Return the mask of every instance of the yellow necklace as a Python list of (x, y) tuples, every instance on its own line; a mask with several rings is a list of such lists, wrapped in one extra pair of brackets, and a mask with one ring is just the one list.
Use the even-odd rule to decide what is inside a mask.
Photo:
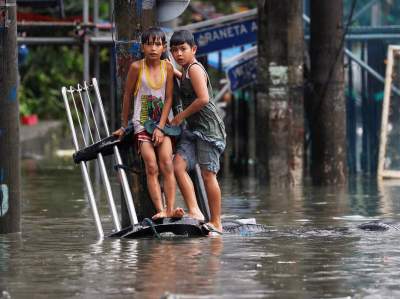
[(164, 66), (165, 61), (160, 61), (160, 64), (161, 78), (160, 82), (153, 82), (151, 78), (149, 70), (147, 66), (146, 62), (144, 62), (145, 69), (145, 73), (147, 84), (148, 82), (149, 87), (156, 90), (161, 89), (164, 81), (164, 70), (163, 72)]

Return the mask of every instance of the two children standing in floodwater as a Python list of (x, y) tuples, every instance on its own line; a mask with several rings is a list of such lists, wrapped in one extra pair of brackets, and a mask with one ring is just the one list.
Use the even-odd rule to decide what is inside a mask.
[[(142, 49), (144, 53), (144, 59), (131, 64), (127, 77), (123, 100), (122, 125), (113, 135), (122, 136), (128, 123), (128, 117), (131, 109), (130, 100), (133, 93), (134, 97), (133, 121), (136, 147), (144, 161), (149, 193), (157, 212), (152, 218), (171, 217), (180, 217), (184, 216), (183, 208), (174, 208), (176, 187), (177, 182), (188, 209), (188, 216), (203, 221), (204, 217), (197, 204), (193, 183), (188, 173), (198, 163), (200, 167), (210, 208), (210, 221), (204, 224), (205, 229), (214, 233), (222, 233), (221, 217), (221, 191), (216, 177), (220, 164), (219, 159), (225, 147), (225, 141), (226, 137), (224, 124), (212, 99), (211, 83), (204, 68), (195, 58), (197, 48), (192, 34), (186, 30), (177, 31), (172, 36), (170, 42), (170, 49), (175, 61), (183, 68), (182, 73), (174, 69), (171, 63), (161, 59), (161, 55), (166, 51), (166, 40), (164, 32), (158, 28), (151, 28), (142, 34)], [(173, 117), (171, 111), (174, 73), (180, 80), (179, 94), (182, 102), (183, 110)], [(173, 142), (168, 134), (167, 125), (178, 126), (186, 121), (186, 125), (180, 137), (176, 141), (176, 152), (173, 156)], [(163, 208), (160, 184), (158, 180), (159, 169), (163, 177), (166, 202), (166, 208)], [(145, 130), (145, 122), (150, 118), (157, 124), (151, 134)]]

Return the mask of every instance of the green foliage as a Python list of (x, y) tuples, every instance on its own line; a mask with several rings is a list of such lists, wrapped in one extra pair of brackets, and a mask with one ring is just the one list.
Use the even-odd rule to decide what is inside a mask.
[[(64, 86), (74, 85), (78, 82), (82, 82), (83, 64), (83, 58), (80, 47), (64, 46), (29, 46), (29, 54), (26, 62), (19, 67), (20, 77), (19, 93), (20, 111), (21, 115), (37, 114), (42, 118), (65, 118), (65, 111), (61, 97), (60, 88)], [(82, 15), (83, 1), (64, 0), (64, 9), (66, 17), (77, 16)], [(109, 11), (109, 1), (99, 1), (99, 19), (108, 19)], [(58, 8), (50, 8), (42, 7), (34, 8), (30, 7), (29, 10), (46, 15), (58, 15)], [(65, 32), (58, 30), (51, 30), (50, 32), (42, 31), (39, 35), (50, 36), (65, 36)], [(108, 61), (107, 49), (100, 50), (100, 62)], [(93, 4), (90, 0), (89, 10), (92, 15), (93, 9)]]
[(236, 12), (237, 12), (238, 7), (243, 6), (250, 8), (256, 8), (257, 6), (257, 1), (253, 0), (244, 0), (228, 1), (230, 2), (223, 0), (205, 0), (201, 1), (197, 1), (211, 4), (215, 7), (217, 12), (223, 13), (226, 14), (230, 14)]
[(20, 113), (23, 115), (35, 113), (44, 118), (60, 118), (64, 116), (64, 107), (61, 99), (60, 88), (63, 86), (67, 86), (75, 84), (81, 80), (83, 67), (83, 57), (78, 47), (69, 47), (65, 46), (59, 47), (51, 47), (41, 46), (29, 50), (30, 54), (27, 63), (20, 67), (20, 73), (21, 79), (19, 91)]

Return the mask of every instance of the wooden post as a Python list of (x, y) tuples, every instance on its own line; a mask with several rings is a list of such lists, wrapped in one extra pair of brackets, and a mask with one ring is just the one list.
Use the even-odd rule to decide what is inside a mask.
[(342, 44), (343, 35), (342, 16), (343, 6), (342, 1), (329, 1), (311, 0), (310, 54), (311, 60), (311, 81), (313, 89), (312, 103), (313, 107), (310, 122), (312, 145), (311, 173), (314, 184), (342, 184), (346, 182), (347, 176), (346, 147), (346, 105), (344, 91), (343, 42)]
[[(140, 35), (143, 30), (155, 25), (155, 1), (139, 1), (117, 0), (114, 2), (115, 8), (116, 38), (117, 82), (117, 107), (122, 107), (122, 101), (126, 77), (131, 63), (136, 60), (141, 58), (140, 53)], [(155, 214), (155, 210), (147, 191), (145, 171), (140, 159), (137, 155), (135, 150), (132, 146), (132, 150), (128, 153), (123, 153), (124, 163), (128, 163), (132, 167), (139, 172), (131, 174), (130, 179), (134, 201), (139, 221), (146, 217), (149, 217)], [(123, 199), (122, 201), (122, 226), (125, 227), (129, 225), (129, 218)]]
[(17, 49), (17, 39), (16, 0), (0, 0), (0, 233), (20, 232), (20, 157), (19, 134), (19, 107), (17, 95), (18, 76)]
[(303, 92), (303, 23), (302, 18), (303, 2), (299, 0), (269, 0), (265, 1), (258, 1), (259, 22), (258, 49), (258, 73), (257, 116), (256, 121), (257, 135), (256, 139), (257, 147), (257, 156), (258, 176), (263, 180), (268, 179), (270, 186), (290, 186), (300, 184), (303, 172), (304, 123)]

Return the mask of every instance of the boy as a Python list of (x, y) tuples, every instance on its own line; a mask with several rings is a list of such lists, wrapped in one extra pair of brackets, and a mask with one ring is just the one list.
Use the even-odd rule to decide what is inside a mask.
[(210, 210), (210, 221), (203, 226), (207, 231), (222, 234), (222, 228), (220, 216), (221, 212), (221, 193), (216, 175), (219, 170), (219, 158), (225, 147), (226, 134), (223, 121), (217, 112), (216, 107), (212, 99), (212, 92), (209, 78), (203, 66), (196, 60), (195, 55), (197, 48), (192, 34), (186, 30), (180, 30), (173, 34), (170, 41), (170, 49), (175, 61), (184, 68), (181, 75), (180, 94), (183, 111), (177, 114), (171, 122), (172, 125), (179, 125), (186, 119), (187, 126), (178, 142), (176, 154), (173, 160), (176, 179), (189, 210), (188, 215), (199, 220), (205, 219), (197, 204), (193, 183), (186, 171), (194, 167), (196, 163), (199, 163), (208, 199)]
[[(172, 158), (172, 146), (170, 137), (165, 134), (164, 128), (169, 118), (173, 118), (171, 113), (173, 84), (173, 68), (170, 63), (160, 59), (162, 54), (166, 51), (166, 38), (164, 33), (160, 28), (154, 27), (143, 32), (141, 39), (144, 59), (132, 63), (128, 73), (124, 91), (122, 117), (122, 127), (112, 134), (122, 137), (128, 124), (128, 117), (131, 107), (131, 96), (134, 95), (134, 108), (132, 120), (133, 124), (137, 149), (144, 161), (149, 194), (157, 212), (152, 219), (166, 217), (182, 217), (184, 213), (182, 208), (174, 209), (176, 186)], [(164, 179), (164, 188), (167, 206), (164, 210), (160, 185), (158, 180), (159, 168)], [(152, 120), (158, 124), (151, 135), (145, 130), (144, 123), (148, 120)]]

